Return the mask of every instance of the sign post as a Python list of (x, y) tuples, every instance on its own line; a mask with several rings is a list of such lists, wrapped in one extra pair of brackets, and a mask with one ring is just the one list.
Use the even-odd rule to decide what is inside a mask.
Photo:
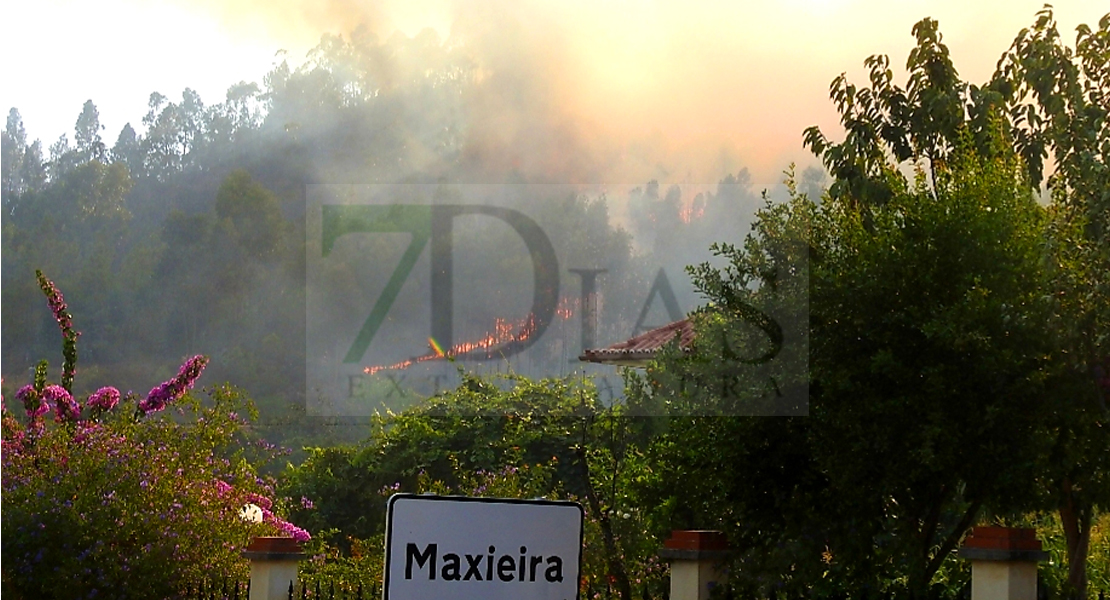
[(572, 502), (399, 494), (389, 498), (388, 508), (383, 600), (574, 600), (578, 598), (583, 527), (582, 506)]

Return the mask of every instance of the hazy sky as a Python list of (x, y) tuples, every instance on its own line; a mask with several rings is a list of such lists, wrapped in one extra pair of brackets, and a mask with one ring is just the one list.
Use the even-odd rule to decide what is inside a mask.
[[(325, 32), (344, 33), (363, 23), (383, 38), (398, 30), (410, 36), (429, 26), (449, 41), (477, 46), (495, 69), (502, 62), (524, 68), (553, 110), (590, 138), (619, 154), (631, 178), (664, 164), (674, 181), (711, 181), (724, 172), (748, 165), (756, 182), (776, 181), (787, 162), (814, 163), (801, 146), (801, 130), (814, 123), (835, 132), (836, 115), (827, 97), (830, 80), (843, 71), (862, 84), (864, 57), (886, 53), (900, 67), (913, 43), (909, 30), (926, 15), (937, 19), (961, 76), (977, 83), (986, 79), (1018, 31), (1032, 23), (1042, 0), (1001, 0), (917, 2), (894, 0), (760, 0), (686, 3), (619, 0), (481, 0), (470, 2), (435, 0), (241, 0), (228, 2), (221, 0), (40, 0), (4, 3), (4, 33), (0, 38), (4, 59), (0, 108), (18, 107), (30, 136), (48, 146), (63, 132), (70, 134), (84, 100), (92, 98), (100, 111), (105, 141), (111, 146), (125, 121), (138, 126), (152, 90), (177, 100), (185, 86), (198, 90), (208, 105), (221, 101), (228, 86), (241, 80), (261, 82), (280, 48), (296, 64)], [(1095, 24), (1106, 11), (1105, 0), (1060, 1), (1055, 11), (1066, 40), (1073, 41), (1076, 24)]]

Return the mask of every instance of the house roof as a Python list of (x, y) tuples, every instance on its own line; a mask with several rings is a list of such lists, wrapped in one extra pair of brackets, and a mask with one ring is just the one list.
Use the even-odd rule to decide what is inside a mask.
[(604, 348), (585, 350), (579, 359), (583, 361), (622, 366), (644, 366), (668, 343), (677, 337), (679, 346), (682, 350), (690, 350), (694, 337), (693, 324), (686, 318), (652, 330), (627, 340)]

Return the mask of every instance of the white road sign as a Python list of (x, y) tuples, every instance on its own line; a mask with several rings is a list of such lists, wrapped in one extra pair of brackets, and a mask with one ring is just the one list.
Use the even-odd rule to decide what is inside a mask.
[(580, 572), (583, 512), (580, 505), (571, 502), (399, 494), (391, 497), (388, 503), (387, 530), (383, 600), (577, 600)]

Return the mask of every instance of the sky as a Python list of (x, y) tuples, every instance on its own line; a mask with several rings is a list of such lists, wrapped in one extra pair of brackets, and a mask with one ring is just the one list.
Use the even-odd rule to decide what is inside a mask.
[[(265, 73), (283, 58), (297, 65), (324, 33), (345, 34), (362, 24), (384, 40), (396, 31), (412, 37), (429, 26), (445, 41), (478, 48), (490, 68), (508, 67), (530, 79), (529, 87), (559, 121), (572, 124), (577, 136), (615, 156), (615, 177), (657, 176), (662, 169), (671, 181), (714, 181), (722, 174), (748, 166), (755, 182), (777, 181), (788, 162), (804, 167), (816, 162), (801, 144), (802, 129), (815, 124), (838, 139), (837, 116), (827, 94), (830, 81), (842, 72), (858, 83), (866, 82), (863, 61), (870, 54), (886, 54), (900, 68), (913, 44), (912, 25), (924, 17), (936, 18), (960, 75), (972, 82), (984, 82), (1019, 30), (1032, 24), (1042, 0), (917, 1), (891, 0), (760, 0), (709, 2), (606, 0), (374, 0), (42, 0), (3, 3), (1, 108), (18, 107), (30, 139), (41, 139), (45, 149), (62, 133), (70, 134), (85, 99), (97, 105), (109, 147), (127, 121), (139, 128), (149, 94), (155, 90), (177, 101), (186, 86), (198, 91), (207, 104), (221, 102), (227, 87), (242, 80), (261, 83)], [(1107, 11), (1104, 1), (1082, 0), (1057, 3), (1055, 11), (1064, 38), (1073, 42), (1075, 25), (1096, 22)]]

